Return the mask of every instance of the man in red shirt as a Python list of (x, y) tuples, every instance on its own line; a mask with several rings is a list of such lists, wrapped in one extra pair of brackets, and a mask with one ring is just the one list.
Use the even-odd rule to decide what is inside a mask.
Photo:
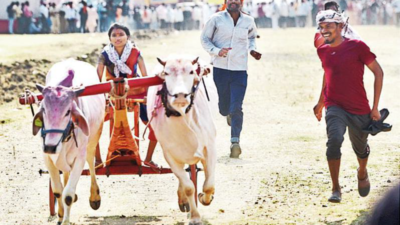
[[(370, 184), (366, 167), (370, 150), (367, 141), (368, 134), (363, 132), (362, 129), (368, 126), (371, 120), (379, 120), (381, 116), (378, 110), (378, 106), (383, 82), (383, 72), (374, 55), (366, 44), (359, 40), (352, 40), (342, 37), (341, 33), (344, 23), (342, 16), (338, 12), (331, 10), (328, 10), (319, 12), (316, 19), (320, 29), (321, 34), (325, 40), (325, 44), (321, 45), (317, 50), (324, 72), (323, 84), (321, 94), (318, 102), (314, 109), (315, 115), (319, 122), (322, 117), (322, 109), (326, 106), (326, 113), (327, 135), (328, 137), (326, 154), (333, 186), (332, 196), (327, 200), (331, 202), (341, 202), (341, 189), (339, 183), (339, 174), (341, 153), (340, 149), (343, 141), (346, 128), (348, 128), (350, 141), (358, 159), (359, 165), (357, 176), (358, 176), (358, 189), (360, 196), (364, 197), (368, 195), (370, 188)], [(370, 108), (364, 87), (363, 81), (364, 69), (365, 64), (372, 71), (375, 77), (374, 90), (374, 100), (372, 110)]]

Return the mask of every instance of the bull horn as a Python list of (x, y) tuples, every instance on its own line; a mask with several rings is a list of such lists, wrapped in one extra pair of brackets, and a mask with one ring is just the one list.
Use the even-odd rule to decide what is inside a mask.
[(157, 57), (158, 62), (162, 65), (165, 66), (166, 64), (166, 62), (161, 60), (161, 59)]
[(36, 84), (36, 88), (42, 93), (44, 88), (45, 88), (45, 87), (39, 84)]
[(199, 58), (198, 56), (196, 59), (192, 61), (192, 65), (196, 64), (198, 62)]

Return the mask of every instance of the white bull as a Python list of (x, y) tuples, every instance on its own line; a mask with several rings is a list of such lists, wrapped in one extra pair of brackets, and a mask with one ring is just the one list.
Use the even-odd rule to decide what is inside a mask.
[[(70, 224), (70, 212), (72, 204), (77, 200), (76, 189), (77, 184), (85, 164), (85, 160), (88, 162), (91, 176), (91, 194), (89, 199), (92, 209), (99, 209), (101, 200), (98, 186), (96, 180), (94, 166), (94, 159), (96, 146), (101, 135), (105, 110), (105, 98), (103, 94), (77, 98), (82, 90), (78, 90), (71, 88), (77, 86), (85, 86), (100, 83), (95, 68), (89, 64), (71, 59), (53, 65), (47, 75), (45, 87), (37, 84), (37, 87), (44, 97), (41, 103), (39, 111), (34, 117), (33, 128), (33, 134), (35, 135), (42, 129), (44, 157), (45, 164), (50, 174), (53, 193), (57, 199), (58, 203), (58, 224)], [(63, 171), (64, 183), (64, 187), (61, 182), (59, 171)]]
[(179, 207), (182, 212), (190, 212), (191, 218), (189, 224), (202, 224), (200, 216), (195, 203), (195, 188), (184, 169), (185, 164), (193, 165), (200, 161), (203, 165), (205, 173), (205, 181), (203, 187), (203, 192), (199, 194), (199, 201), (204, 205), (209, 205), (213, 199), (214, 191), (214, 179), (216, 160), (216, 130), (207, 98), (201, 79), (203, 74), (207, 73), (203, 67), (198, 63), (198, 59), (177, 57), (178, 58), (171, 58), (166, 61), (158, 60), (163, 66), (163, 70), (158, 76), (165, 80), (163, 87), (159, 86), (149, 88), (147, 101), (148, 117), (152, 118), (151, 125), (162, 148), (164, 156), (170, 167), (179, 180), (178, 197), (178, 201)]

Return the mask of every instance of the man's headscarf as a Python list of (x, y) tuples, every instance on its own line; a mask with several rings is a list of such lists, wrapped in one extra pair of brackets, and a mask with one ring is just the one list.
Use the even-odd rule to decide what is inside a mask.
[(333, 23), (345, 23), (345, 22), (341, 13), (337, 12), (333, 10), (323, 10), (325, 11), (321, 11), (317, 14), (316, 19), (317, 24), (324, 23), (322, 22)]
[[(226, 9), (227, 7), (226, 0), (224, 2), (224, 3), (220, 9), (220, 11), (222, 11)], [(242, 5), (243, 5), (244, 0), (240, 0)]]

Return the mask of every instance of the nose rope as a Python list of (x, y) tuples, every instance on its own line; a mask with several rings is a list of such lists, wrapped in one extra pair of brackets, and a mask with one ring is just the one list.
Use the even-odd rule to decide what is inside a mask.
[(76, 147), (78, 147), (78, 146), (75, 133), (74, 132), (74, 125), (72, 121), (73, 120), (70, 120), (67, 125), (67, 126), (64, 130), (58, 129), (52, 129), (46, 130), (43, 124), (41, 131), (41, 135), (43, 140), (43, 146), (45, 146), (45, 138), (47, 134), (52, 133), (61, 133), (62, 135), (60, 139), (55, 146), (57, 146), (62, 142), (66, 142), (70, 140), (71, 136), (72, 136), (75, 142)]

